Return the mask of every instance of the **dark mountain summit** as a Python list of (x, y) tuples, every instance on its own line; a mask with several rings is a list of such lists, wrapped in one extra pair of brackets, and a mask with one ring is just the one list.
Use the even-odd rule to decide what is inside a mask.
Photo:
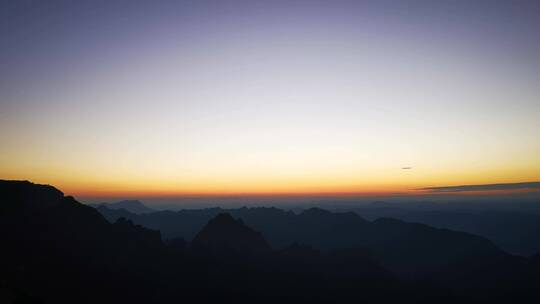
[(110, 203), (89, 204), (89, 206), (96, 208), (103, 206), (115, 210), (124, 209), (129, 212), (136, 214), (141, 214), (153, 212), (157, 211), (148, 207), (141, 202), (137, 200), (124, 200), (121, 201)]
[(29, 211), (33, 211), (52, 207), (60, 203), (64, 195), (60, 190), (48, 185), (37, 185), (27, 181), (0, 181), (0, 192), (2, 199), (4, 202), (0, 207), (2, 212), (14, 211), (16, 210), (20, 211), (24, 210)]
[(271, 248), (261, 234), (246, 226), (241, 219), (235, 219), (227, 213), (222, 213), (211, 219), (195, 237), (192, 242), (196, 246), (202, 246), (211, 248), (215, 248), (223, 250), (230, 249), (238, 252), (259, 253), (271, 251)]

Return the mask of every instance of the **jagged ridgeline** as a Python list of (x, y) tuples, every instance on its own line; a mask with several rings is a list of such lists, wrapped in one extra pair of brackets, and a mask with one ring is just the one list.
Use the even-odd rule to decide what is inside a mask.
[(260, 232), (273, 248), (282, 249), (293, 243), (305, 244), (323, 251), (328, 251), (352, 248), (363, 248), (371, 252), (386, 268), (403, 277), (412, 278), (424, 277), (432, 272), (442, 270), (453, 264), (472, 258), (481, 259), (499, 258), (507, 255), (489, 240), (472, 234), (435, 228), (426, 225), (409, 223), (389, 218), (383, 218), (370, 222), (351, 212), (335, 213), (317, 208), (312, 208), (298, 214), (276, 208), (250, 208), (228, 209), (215, 208), (194, 210), (164, 211), (138, 215), (124, 210), (113, 210), (101, 205), (98, 209), (107, 219), (113, 222), (122, 217), (129, 218), (134, 222), (150, 228), (160, 230), (165, 238), (182, 238), (191, 242), (207, 222), (221, 213), (225, 212), (242, 221), (248, 226)]

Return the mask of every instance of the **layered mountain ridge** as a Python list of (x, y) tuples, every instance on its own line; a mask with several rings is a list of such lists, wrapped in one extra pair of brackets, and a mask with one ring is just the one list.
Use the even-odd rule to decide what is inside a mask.
[[(119, 218), (111, 224), (95, 209), (80, 203), (52, 187), (17, 181), (0, 181), (0, 237), (3, 241), (0, 280), (0, 295), (11, 301), (31, 303), (111, 303), (170, 303), (181, 299), (188, 302), (211, 303), (218, 301), (234, 301), (238, 303), (268, 302), (297, 303), (331, 303), (367, 301), (385, 303), (475, 302), (500, 303), (537, 298), (534, 288), (540, 281), (540, 264), (537, 256), (529, 259), (516, 257), (506, 254), (484, 239), (471, 235), (388, 219), (369, 222), (351, 213), (336, 214), (316, 209), (297, 215), (277, 209), (255, 209), (251, 218), (239, 220), (234, 214), (215, 214), (202, 225), (194, 238), (187, 241), (163, 242), (159, 231), (146, 228), (131, 219)], [(281, 248), (271, 248), (265, 240), (267, 232), (251, 226), (259, 218), (259, 227), (278, 224), (275, 231), (290, 232), (292, 239), (302, 235), (307, 241), (334, 236), (329, 245), (347, 244), (339, 249), (329, 246), (322, 250), (309, 243), (295, 242)], [(353, 231), (356, 242), (337, 234), (341, 231)], [(394, 275), (403, 272), (408, 273), (412, 269), (417, 272), (412, 276)], [(365, 229), (365, 234), (354, 232), (352, 228)], [(407, 262), (415, 268), (400, 269)], [(240, 212), (250, 213), (249, 208), (241, 208)], [(370, 235), (375, 232), (385, 237)]]

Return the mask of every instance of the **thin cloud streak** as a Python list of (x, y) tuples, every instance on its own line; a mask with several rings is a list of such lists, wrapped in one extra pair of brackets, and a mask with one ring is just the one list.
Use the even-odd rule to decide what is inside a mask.
[(471, 185), (448, 186), (434, 187), (429, 187), (417, 189), (418, 190), (433, 192), (452, 192), (475, 191), (481, 191), (504, 190), (512, 190), (535, 189), (540, 189), (540, 182), (523, 182), (519, 183), (505, 183), (493, 184)]

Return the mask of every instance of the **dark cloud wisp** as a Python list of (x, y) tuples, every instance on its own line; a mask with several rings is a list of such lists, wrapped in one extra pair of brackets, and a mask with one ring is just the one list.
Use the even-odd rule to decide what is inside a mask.
[(511, 190), (535, 189), (540, 190), (540, 182), (524, 182), (520, 183), (504, 183), (494, 184), (472, 185), (449, 186), (433, 187), (429, 187), (417, 189), (418, 190), (433, 192), (451, 192), (474, 191)]

